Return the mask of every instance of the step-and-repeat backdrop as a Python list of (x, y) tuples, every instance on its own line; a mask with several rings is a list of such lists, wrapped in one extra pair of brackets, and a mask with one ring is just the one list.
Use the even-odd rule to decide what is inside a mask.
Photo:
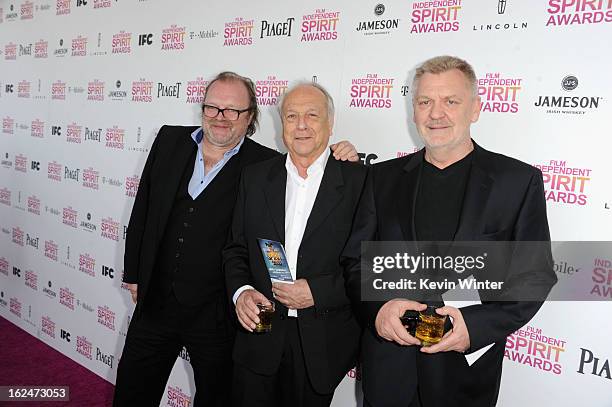
[[(232, 2), (137, 0), (72, 0), (0, 1), (0, 224), (0, 314), (112, 383), (133, 307), (129, 293), (121, 282), (125, 233), (141, 170), (157, 130), (164, 124), (200, 124), (199, 108), (209, 79), (221, 70), (234, 70), (255, 80), (263, 118), (254, 139), (282, 151), (277, 101), (294, 80), (315, 80), (329, 89), (338, 107), (334, 139), (350, 139), (366, 165), (408, 154), (421, 146), (411, 118), (410, 83), (416, 65), (429, 57), (446, 53), (463, 57), (475, 66), (482, 105), (480, 121), (473, 126), (473, 138), (486, 148), (518, 158), (543, 170), (551, 231), (554, 240), (612, 240), (611, 140), (612, 94), (612, 3), (608, 0), (408, 0), (288, 2), (236, 0)], [(587, 272), (593, 282), (583, 296), (600, 302), (548, 302), (533, 320), (508, 338), (499, 406), (612, 406), (612, 262), (612, 253), (599, 252), (580, 262), (558, 253), (554, 267), (560, 279)], [(187, 353), (182, 352), (170, 379), (161, 405), (189, 406), (195, 393)], [(335, 394), (334, 407), (360, 404), (360, 370), (351, 370)]]

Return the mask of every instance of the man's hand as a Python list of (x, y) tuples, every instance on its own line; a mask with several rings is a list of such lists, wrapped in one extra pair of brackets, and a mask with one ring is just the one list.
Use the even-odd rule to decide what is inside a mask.
[(344, 140), (337, 143), (330, 145), (330, 147), (333, 153), (334, 158), (337, 160), (357, 162), (359, 159), (357, 151), (353, 145), (347, 140)]
[(461, 312), (460, 310), (454, 307), (446, 306), (436, 309), (436, 311), (440, 315), (446, 315), (452, 318), (452, 322), (453, 326), (452, 330), (446, 333), (440, 342), (430, 346), (421, 348), (421, 352), (431, 354), (440, 352), (455, 351), (462, 353), (469, 349), (470, 343), (469, 333)]
[(293, 284), (283, 283), (273, 283), (272, 290), (276, 299), (290, 309), (303, 309), (314, 305), (314, 300), (309, 285), (305, 279), (298, 279)]
[(260, 321), (258, 316), (259, 312), (257, 305), (258, 303), (263, 304), (270, 304), (270, 301), (261, 293), (253, 289), (245, 289), (240, 295), (236, 301), (236, 311), (239, 321), (244, 328), (250, 332), (253, 332), (253, 330)]
[(127, 287), (130, 292), (133, 303), (136, 304), (137, 302), (137, 290), (138, 284), (132, 284), (128, 283), (127, 286)]
[(380, 309), (376, 317), (375, 324), (376, 330), (379, 336), (389, 341), (393, 341), (404, 346), (415, 345), (419, 345), (420, 341), (409, 334), (403, 325), (400, 319), (407, 310), (421, 311), (426, 309), (426, 305), (414, 301), (401, 299), (394, 299), (384, 304)]

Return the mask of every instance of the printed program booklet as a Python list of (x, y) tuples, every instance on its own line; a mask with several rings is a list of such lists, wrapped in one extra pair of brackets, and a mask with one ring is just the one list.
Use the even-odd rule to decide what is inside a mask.
[(271, 279), (274, 282), (294, 283), (287, 260), (286, 254), (284, 248), (280, 242), (271, 240), (258, 238), (258, 242), (266, 265)]

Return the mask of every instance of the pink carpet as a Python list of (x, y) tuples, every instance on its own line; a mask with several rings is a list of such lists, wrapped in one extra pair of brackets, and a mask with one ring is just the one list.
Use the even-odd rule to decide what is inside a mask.
[(0, 402), (0, 406), (14, 407), (19, 406), (37, 407), (68, 406), (98, 407), (111, 405), (114, 386), (110, 383), (83, 367), (5, 319), (0, 317), (0, 386), (31, 385), (42, 385), (69, 386), (70, 396), (70, 401), (66, 402)]

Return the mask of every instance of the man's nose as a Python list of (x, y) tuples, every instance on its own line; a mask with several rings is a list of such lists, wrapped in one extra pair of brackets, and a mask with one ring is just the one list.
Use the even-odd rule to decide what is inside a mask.
[(306, 115), (298, 115), (297, 128), (303, 130), (307, 128), (308, 126), (306, 122)]
[(440, 119), (444, 117), (445, 116), (445, 112), (441, 103), (437, 102), (433, 102), (433, 105), (430, 111), (430, 117), (433, 119)]

